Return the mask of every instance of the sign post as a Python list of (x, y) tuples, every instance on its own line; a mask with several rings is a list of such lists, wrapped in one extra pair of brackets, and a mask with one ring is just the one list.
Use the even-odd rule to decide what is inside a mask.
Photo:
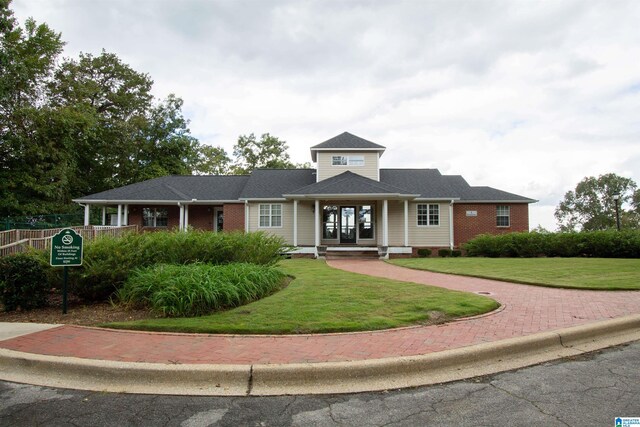
[(70, 228), (62, 230), (52, 237), (50, 257), (50, 265), (56, 267), (63, 266), (63, 314), (67, 314), (67, 294), (68, 272), (68, 267), (77, 266), (81, 266), (83, 257), (83, 237)]

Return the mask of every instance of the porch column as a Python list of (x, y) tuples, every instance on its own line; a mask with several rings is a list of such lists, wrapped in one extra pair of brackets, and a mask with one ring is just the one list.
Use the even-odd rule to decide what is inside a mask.
[(185, 213), (184, 209), (184, 205), (178, 203), (179, 209), (179, 229), (181, 232), (184, 228), (184, 215)]
[(409, 240), (408, 235), (409, 237), (408, 230), (408, 200), (405, 200), (404, 203), (404, 246), (407, 247), (409, 246)]
[(122, 204), (118, 204), (117, 211), (117, 225), (119, 228), (122, 224)]
[(84, 209), (84, 225), (87, 226), (89, 225), (90, 221), (90, 208), (89, 204), (85, 204)]
[(388, 200), (384, 199), (383, 202), (382, 221), (383, 219), (383, 245), (381, 246), (388, 246)]
[(453, 250), (454, 244), (454, 226), (453, 221), (454, 223), (453, 214), (453, 206), (454, 200), (451, 200), (451, 201), (449, 205), (449, 224), (450, 244), (450, 249)]
[(316, 247), (320, 246), (320, 205), (319, 200), (315, 200), (315, 222), (314, 220), (315, 225), (314, 230), (315, 228), (315, 245)]
[(298, 246), (298, 200), (294, 200), (293, 209), (293, 246), (296, 247)]
[(184, 222), (184, 227), (185, 231), (188, 227), (189, 225), (189, 205), (185, 205)]
[(106, 225), (106, 206), (103, 206), (102, 209), (102, 224), (103, 226)]
[(248, 201), (245, 200), (245, 213), (244, 224), (245, 232), (249, 232), (250, 230), (250, 226), (249, 221), (250, 217), (249, 206)]
[(123, 225), (129, 225), (128, 222), (128, 209), (129, 205), (127, 204), (125, 204), (124, 207), (124, 216)]

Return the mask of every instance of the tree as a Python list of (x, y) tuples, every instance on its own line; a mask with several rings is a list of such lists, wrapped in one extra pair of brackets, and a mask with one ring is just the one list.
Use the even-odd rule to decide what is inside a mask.
[(248, 174), (253, 170), (259, 168), (286, 169), (295, 168), (295, 166), (290, 160), (289, 154), (287, 153), (288, 147), (285, 141), (266, 133), (262, 135), (260, 140), (258, 141), (252, 132), (249, 136), (241, 135), (238, 140), (233, 150), (236, 161), (233, 167), (233, 172), (237, 174)]
[(58, 122), (60, 116), (46, 107), (46, 86), (52, 76), (56, 60), (63, 47), (60, 34), (53, 31), (45, 24), (37, 25), (33, 19), (27, 19), (23, 30), (18, 24), (9, 8), (10, 0), (0, 0), (0, 215), (37, 213), (41, 206), (57, 205), (64, 195), (72, 162), (66, 154), (65, 145), (68, 141), (65, 135), (57, 135), (49, 129), (51, 124)]
[(615, 202), (613, 197), (616, 193), (620, 195), (619, 206), (621, 218), (625, 227), (638, 228), (640, 224), (638, 220), (640, 216), (640, 193), (635, 182), (631, 179), (610, 173), (596, 177), (586, 177), (578, 183), (574, 191), (567, 192), (555, 211), (555, 216), (561, 231), (572, 231), (580, 228), (586, 231), (610, 229), (616, 226)]
[(71, 184), (73, 194), (81, 195), (93, 193), (131, 183), (138, 174), (135, 156), (143, 147), (144, 138), (143, 129), (149, 128), (146, 115), (151, 106), (152, 97), (151, 93), (152, 81), (148, 75), (136, 71), (121, 61), (116, 55), (104, 51), (98, 56), (81, 53), (78, 60), (67, 59), (59, 66), (50, 85), (50, 102), (54, 108), (68, 110), (83, 117), (86, 125), (74, 130), (79, 135), (73, 151), (78, 166), (77, 177)]
[(199, 149), (197, 162), (194, 166), (194, 173), (197, 174), (222, 175), (226, 175), (230, 173), (230, 168), (231, 160), (225, 150), (221, 147), (216, 147), (202, 144)]

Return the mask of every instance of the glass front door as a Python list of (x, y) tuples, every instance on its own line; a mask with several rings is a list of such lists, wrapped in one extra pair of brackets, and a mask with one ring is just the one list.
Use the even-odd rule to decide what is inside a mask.
[(356, 207), (354, 206), (341, 206), (340, 209), (340, 243), (356, 243), (356, 224), (357, 226)]
[(224, 218), (223, 209), (221, 208), (215, 208), (214, 211), (214, 230), (217, 232), (222, 232), (224, 228)]

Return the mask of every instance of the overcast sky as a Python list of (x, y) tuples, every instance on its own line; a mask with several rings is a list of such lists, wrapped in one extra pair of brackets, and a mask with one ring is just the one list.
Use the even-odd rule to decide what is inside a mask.
[(67, 43), (64, 56), (76, 58), (79, 52), (99, 54), (102, 48), (114, 53), (138, 71), (149, 73), (155, 82), (154, 94), (162, 99), (172, 92), (183, 98), (192, 134), (203, 143), (222, 146), (230, 152), (239, 135), (269, 133), (287, 141), (294, 163), (310, 161), (309, 147), (346, 131), (388, 147), (381, 160), (382, 167), (437, 168), (444, 174), (462, 174), (471, 185), (486, 185), (540, 200), (530, 208), (530, 225), (556, 229), (553, 211), (563, 196), (584, 177), (612, 172), (640, 181), (640, 1), (364, 1), (14, 0), (12, 7), (21, 23), (29, 16), (54, 28)]

